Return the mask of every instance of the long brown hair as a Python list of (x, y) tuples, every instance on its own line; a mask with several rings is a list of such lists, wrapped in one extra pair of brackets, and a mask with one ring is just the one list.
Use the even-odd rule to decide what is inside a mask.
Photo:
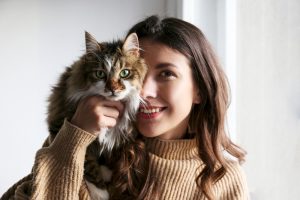
[[(135, 32), (140, 39), (149, 39), (163, 44), (183, 54), (189, 59), (193, 73), (194, 83), (198, 86), (201, 103), (193, 105), (190, 115), (189, 128), (191, 132), (195, 133), (198, 149), (200, 159), (204, 162), (205, 166), (196, 179), (198, 187), (201, 189), (208, 199), (214, 199), (214, 194), (212, 188), (214, 183), (224, 176), (229, 161), (224, 156), (224, 152), (228, 153), (239, 160), (239, 162), (243, 162), (246, 153), (243, 149), (233, 143), (227, 135), (225, 131), (225, 122), (226, 112), (229, 105), (229, 89), (226, 77), (222, 69), (219, 64), (212, 48), (202, 32), (198, 28), (191, 24), (182, 20), (174, 18), (165, 18), (161, 20), (156, 16), (151, 16), (138, 23), (129, 30), (128, 34)], [(130, 169), (123, 173), (123, 175), (127, 174), (127, 180), (118, 180), (118, 185), (122, 192), (135, 193), (135, 197), (141, 198), (145, 197), (145, 192), (151, 187), (153, 194), (159, 193), (154, 187), (154, 179), (149, 176), (148, 164), (148, 158), (139, 163), (144, 166), (135, 166), (143, 170), (143, 174), (139, 174), (133, 173), (134, 169)], [(136, 160), (140, 162), (141, 156), (147, 157), (147, 153), (140, 153), (145, 151), (142, 140), (139, 140), (139, 151), (135, 148), (131, 147), (130, 154), (131, 164)], [(138, 184), (143, 184), (138, 187), (131, 184), (133, 179), (130, 173), (135, 175), (134, 180), (140, 180)], [(128, 159), (125, 157), (119, 166), (124, 168), (124, 163), (128, 163)], [(129, 150), (124, 150), (124, 156), (127, 156)], [(117, 174), (120, 177), (122, 173)]]

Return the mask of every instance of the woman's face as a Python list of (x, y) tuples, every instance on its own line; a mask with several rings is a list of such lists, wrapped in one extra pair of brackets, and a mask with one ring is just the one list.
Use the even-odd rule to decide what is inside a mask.
[(198, 91), (193, 81), (191, 68), (188, 59), (178, 51), (174, 50), (163, 44), (144, 39), (140, 43), (142, 50), (142, 56), (145, 60), (148, 66), (148, 71), (142, 88), (141, 95), (147, 104), (147, 106), (141, 105), (137, 117), (137, 122), (138, 128), (141, 134), (147, 137), (158, 137), (162, 139), (176, 139), (184, 137), (188, 126), (189, 116), (193, 103), (199, 103)]

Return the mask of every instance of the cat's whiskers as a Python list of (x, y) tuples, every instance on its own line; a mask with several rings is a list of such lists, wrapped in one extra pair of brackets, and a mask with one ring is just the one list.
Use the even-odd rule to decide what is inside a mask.
[[(145, 100), (140, 97), (140, 103), (141, 103), (140, 107), (144, 107), (143, 108), (148, 110), (152, 108), (151, 107)], [(143, 113), (149, 116), (152, 114), (150, 113)]]

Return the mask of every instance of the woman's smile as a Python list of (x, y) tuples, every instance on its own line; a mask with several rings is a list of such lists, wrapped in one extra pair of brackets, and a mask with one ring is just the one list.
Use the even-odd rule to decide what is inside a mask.
[(150, 106), (142, 106), (139, 108), (138, 117), (138, 118), (145, 119), (154, 119), (159, 117), (160, 115), (167, 107)]

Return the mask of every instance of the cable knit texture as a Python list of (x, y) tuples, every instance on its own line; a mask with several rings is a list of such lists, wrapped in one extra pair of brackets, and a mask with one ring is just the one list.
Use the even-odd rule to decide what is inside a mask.
[[(1, 198), (1, 200), (12, 199), (21, 200), (28, 199), (41, 200), (39, 199), (60, 200), (88, 200), (90, 199), (88, 190), (83, 179), (84, 167), (84, 159), (87, 147), (96, 137), (90, 133), (86, 132), (71, 124), (65, 120), (64, 124), (60, 131), (53, 142), (50, 146), (41, 148), (36, 155), (35, 164), (31, 174), (21, 180), (9, 189)], [(161, 199), (172, 200), (196, 199), (203, 200), (205, 199), (204, 195), (198, 190), (195, 180), (200, 171), (203, 169), (204, 164), (199, 158), (197, 151), (196, 142), (194, 139), (186, 140), (171, 140), (149, 139), (146, 141), (150, 156), (150, 166), (151, 174), (156, 177), (161, 193)], [(239, 165), (232, 161), (225, 176), (216, 183), (213, 188), (219, 200), (237, 200), (248, 199), (248, 192), (244, 174)]]

